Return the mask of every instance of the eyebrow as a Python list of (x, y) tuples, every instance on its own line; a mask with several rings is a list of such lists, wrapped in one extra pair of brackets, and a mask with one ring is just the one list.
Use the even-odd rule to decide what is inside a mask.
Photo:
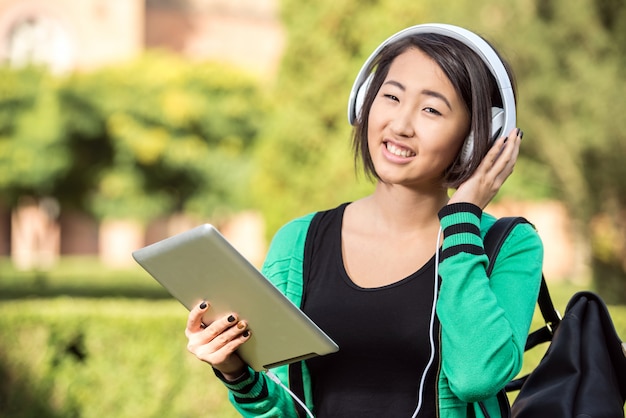
[[(443, 101), (450, 110), (452, 110), (451, 104), (450, 103), (446, 97), (442, 94), (436, 91), (427, 89), (421, 90), (421, 94), (432, 97), (437, 98)], [(406, 88), (402, 84), (398, 82), (393, 80), (389, 80), (384, 83), (385, 84), (389, 84), (393, 85), (397, 87), (403, 91), (406, 91)]]

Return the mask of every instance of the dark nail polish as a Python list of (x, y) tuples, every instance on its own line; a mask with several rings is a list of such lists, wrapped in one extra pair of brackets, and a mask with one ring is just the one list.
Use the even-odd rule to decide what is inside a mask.
[(230, 315), (227, 319), (229, 323), (231, 323), (235, 321), (235, 317), (232, 315)]
[(250, 334), (248, 330), (247, 330), (243, 332), (242, 335), (245, 338), (247, 338)]
[(522, 139), (524, 135), (524, 132), (520, 130), (519, 132), (519, 136), (521, 140)]
[(207, 307), (207, 303), (204, 301), (200, 304), (199, 308), (200, 306), (200, 309), (205, 309)]

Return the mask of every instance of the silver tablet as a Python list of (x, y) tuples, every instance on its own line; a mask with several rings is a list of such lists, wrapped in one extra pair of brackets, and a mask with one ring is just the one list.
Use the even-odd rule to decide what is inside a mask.
[(209, 224), (205, 224), (132, 252), (135, 260), (174, 297), (190, 310), (204, 300), (210, 302), (210, 307), (204, 317), (206, 323), (212, 322), (214, 318), (233, 312), (248, 322), (251, 333), (251, 338), (239, 348), (238, 353), (254, 370), (259, 371), (320, 355), (324, 355), (338, 350), (338, 346), (297, 307), (290, 301), (220, 234), (216, 228)]

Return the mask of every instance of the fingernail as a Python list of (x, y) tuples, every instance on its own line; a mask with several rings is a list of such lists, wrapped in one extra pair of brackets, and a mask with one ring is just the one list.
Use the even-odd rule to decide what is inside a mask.
[(237, 328), (240, 329), (244, 329), (245, 327), (245, 323), (242, 321), (241, 321), (237, 323)]
[(524, 132), (520, 130), (519, 132), (519, 136), (521, 140), (522, 139), (524, 135)]
[(235, 317), (232, 315), (230, 315), (227, 319), (229, 323), (231, 323), (235, 321)]
[(250, 334), (248, 330), (247, 330), (243, 332), (242, 335), (245, 338), (247, 338)]
[(207, 303), (204, 301), (200, 304), (199, 308), (200, 306), (200, 309), (205, 309), (207, 307)]

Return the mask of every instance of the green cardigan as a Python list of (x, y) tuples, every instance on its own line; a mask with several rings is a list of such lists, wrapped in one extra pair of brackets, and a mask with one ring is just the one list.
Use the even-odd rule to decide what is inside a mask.
[[(441, 283), (436, 309), (441, 326), (441, 363), (439, 367), (437, 399), (440, 418), (458, 418), (467, 416), (467, 402), (483, 401), (492, 417), (499, 417), (499, 409), (495, 396), (521, 369), (524, 348), (535, 306), (541, 278), (543, 251), (541, 240), (533, 227), (527, 224), (516, 225), (502, 247), (491, 275), (486, 277), (487, 257), (484, 253), (483, 237), (495, 221), (494, 217), (484, 213), (474, 205), (460, 203), (444, 207), (439, 214), (444, 237), (439, 268)], [(262, 271), (295, 305), (300, 306), (302, 295), (302, 277), (304, 244), (313, 213), (289, 222), (278, 231), (272, 242)], [(237, 410), (245, 417), (296, 417), (293, 400), (287, 392), (264, 374), (250, 370), (235, 382), (223, 382), (229, 390), (229, 398)], [(302, 366), (306, 405), (313, 411), (310, 380), (306, 367)], [(288, 384), (288, 366), (282, 366), (272, 370), (284, 384)], [(475, 416), (482, 417), (481, 411), (475, 407)]]

